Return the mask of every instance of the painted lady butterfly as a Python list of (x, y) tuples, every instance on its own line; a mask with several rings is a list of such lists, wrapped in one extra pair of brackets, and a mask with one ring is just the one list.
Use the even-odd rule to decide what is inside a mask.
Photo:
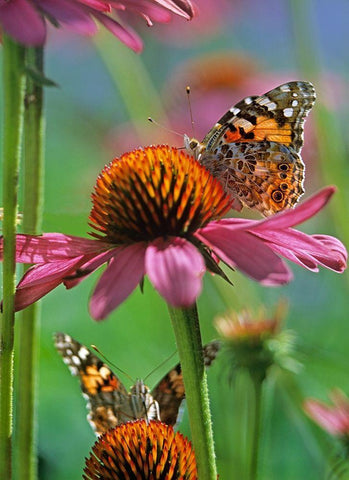
[(280, 211), (294, 206), (303, 193), (304, 164), (299, 153), (303, 145), (303, 129), (304, 121), (315, 101), (316, 95), (313, 85), (308, 82), (294, 81), (279, 86), (263, 95), (247, 97), (234, 106), (218, 121), (201, 142), (185, 136), (185, 147), (189, 153), (195, 156), (223, 185), (227, 193), (231, 195), (233, 200), (232, 207), (239, 210), (244, 206), (256, 209), (265, 216), (271, 215)]
[[(138, 419), (144, 418), (148, 420), (154, 419), (159, 420), (169, 425), (173, 425), (177, 423), (181, 404), (185, 397), (185, 393), (180, 363), (178, 364), (164, 376), (151, 392), (145, 384), (139, 379), (128, 392), (118, 377), (112, 372), (110, 368), (86, 347), (69, 336), (63, 333), (56, 333), (55, 338), (55, 346), (74, 376), (79, 376), (82, 392), (88, 403), (88, 420), (98, 436), (119, 424)], [(204, 360), (205, 366), (209, 367), (215, 358), (220, 347), (220, 341), (212, 341), (203, 347)]]

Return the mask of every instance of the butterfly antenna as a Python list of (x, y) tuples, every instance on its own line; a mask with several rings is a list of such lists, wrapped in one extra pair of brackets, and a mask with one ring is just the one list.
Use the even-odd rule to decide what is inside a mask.
[(192, 137), (195, 137), (195, 133), (193, 116), (191, 104), (190, 94), (191, 92), (190, 86), (187, 86), (186, 89), (188, 105), (190, 114), (190, 118), (192, 131)]
[(172, 358), (177, 352), (177, 350), (176, 349), (173, 353), (158, 365), (149, 373), (148, 373), (144, 379), (144, 381), (151, 376), (154, 372), (160, 368)]
[(128, 374), (119, 367), (112, 362), (100, 351), (96, 345), (91, 344), (91, 348), (97, 352), (107, 363), (124, 375), (132, 382), (134, 383), (134, 379)]
[(183, 138), (184, 134), (182, 134), (167, 127), (164, 127), (166, 126), (160, 124), (151, 117), (148, 117), (148, 121), (168, 132), (169, 132), (178, 136), (182, 136), (180, 137)]

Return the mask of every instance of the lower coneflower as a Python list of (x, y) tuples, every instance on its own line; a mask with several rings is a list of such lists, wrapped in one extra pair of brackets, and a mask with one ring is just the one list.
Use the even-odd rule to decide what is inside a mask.
[(145, 419), (121, 425), (100, 436), (93, 447), (91, 455), (86, 461), (83, 478), (87, 480), (101, 479), (106, 480), (151, 480), (198, 480), (194, 453), (190, 442), (178, 432), (174, 432), (173, 427), (154, 421), (147, 423)]
[(298, 363), (293, 359), (291, 355), (293, 351), (294, 335), (292, 331), (288, 330), (281, 330), (281, 322), (284, 316), (285, 310), (285, 305), (281, 301), (273, 315), (268, 315), (263, 307), (256, 315), (247, 310), (242, 311), (238, 313), (232, 312), (216, 319), (216, 327), (222, 338), (225, 351), (229, 355), (230, 377), (232, 379), (242, 370), (246, 370), (250, 375), (256, 376), (262, 380), (266, 377), (268, 369), (273, 365), (278, 365), (289, 370), (294, 370), (298, 367)]
[[(334, 187), (327, 187), (295, 208), (260, 221), (238, 218), (222, 218), (229, 208), (230, 202), (221, 185), (204, 167), (183, 151), (165, 146), (152, 146), (125, 154), (111, 162), (99, 175), (93, 196), (93, 206), (89, 223), (94, 229), (94, 240), (57, 233), (45, 234), (41, 236), (17, 235), (17, 262), (35, 264), (18, 283), (15, 301), (17, 311), (30, 305), (62, 283), (68, 288), (75, 286), (85, 277), (103, 264), (108, 264), (97, 285), (91, 299), (90, 308), (92, 316), (97, 319), (103, 319), (129, 295), (147, 274), (152, 284), (171, 306), (182, 308), (192, 306), (202, 289), (202, 277), (206, 269), (226, 277), (218, 265), (218, 258), (232, 268), (237, 268), (255, 280), (267, 286), (283, 285), (293, 277), (280, 255), (312, 271), (318, 271), (319, 265), (341, 273), (346, 267), (347, 252), (341, 242), (334, 237), (323, 235), (309, 235), (290, 228), (313, 216), (324, 207), (335, 191)], [(4, 247), (0, 241), (0, 257)]]

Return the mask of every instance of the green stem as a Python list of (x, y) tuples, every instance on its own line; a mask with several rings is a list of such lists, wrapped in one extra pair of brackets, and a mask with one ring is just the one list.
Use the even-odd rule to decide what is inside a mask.
[(25, 78), (24, 71), (24, 48), (14, 42), (7, 36), (3, 34), (3, 77), (4, 93), (3, 97), (4, 113), (3, 144), (3, 206), (4, 210), (3, 231), (3, 312), (1, 316), (0, 353), (0, 478), (10, 479), (12, 475), (11, 467), (12, 449), (13, 388), (14, 326), (15, 261), (18, 179), (21, 141), (24, 110), (23, 106)]
[(196, 306), (185, 309), (178, 309), (168, 306), (176, 339), (177, 346), (181, 364), (188, 408), (189, 418), (192, 438), (198, 470), (198, 477), (201, 480), (216, 480), (217, 476), (211, 419), (206, 375), (204, 367), (202, 352), (202, 346), (199, 322)]
[[(346, 143), (343, 139), (342, 129), (340, 124), (338, 115), (327, 107), (320, 95), (313, 113), (317, 134), (317, 154), (323, 180), (327, 183), (337, 185), (338, 190), (334, 199), (330, 205), (334, 226), (345, 245), (349, 243), (349, 231), (347, 219), (347, 207), (349, 200), (349, 195), (347, 185), (347, 176), (343, 174), (347, 168), (347, 156), (345, 147)], [(315, 42), (316, 34), (314, 22), (316, 7), (316, 2), (305, 2), (301, 0), (289, 0), (290, 16), (294, 33), (295, 51), (299, 69), (308, 79), (321, 80), (321, 53)], [(327, 165), (331, 158), (331, 168)]]
[[(110, 42), (108, 33), (101, 31), (98, 35), (94, 37), (94, 43), (100, 56), (109, 72), (110, 76), (122, 99), (125, 107), (141, 144), (146, 143), (149, 139), (149, 135), (154, 128), (147, 120), (150, 115), (157, 119), (165, 120), (166, 116), (158, 93), (146, 68), (145, 67), (141, 56), (137, 55), (120, 42)], [(123, 65), (127, 65), (127, 68), (122, 68)]]
[(256, 480), (258, 476), (258, 463), (260, 446), (261, 426), (262, 400), (262, 395), (263, 381), (265, 377), (257, 374), (252, 373), (251, 376), (253, 392), (253, 401), (254, 409), (253, 416), (252, 439), (252, 443), (250, 465), (250, 474), (249, 476), (250, 480)]
[[(17, 400), (15, 431), (16, 444), (15, 459), (16, 470), (18, 480), (34, 480), (37, 476), (37, 470), (35, 436), (35, 389), (37, 382), (37, 358), (40, 315), (40, 305), (37, 302), (24, 310), (20, 318), (18, 335), (19, 339), (18, 351), (19, 355), (18, 371)], [(43, 87), (28, 77), (26, 88), (24, 130), (24, 190), (23, 213), (23, 232), (27, 234), (40, 234), (42, 219), (44, 152), (44, 135), (45, 129), (43, 111)], [(39, 73), (43, 74), (43, 47), (29, 48), (26, 53), (26, 65)], [(25, 265), (25, 271), (31, 266)]]

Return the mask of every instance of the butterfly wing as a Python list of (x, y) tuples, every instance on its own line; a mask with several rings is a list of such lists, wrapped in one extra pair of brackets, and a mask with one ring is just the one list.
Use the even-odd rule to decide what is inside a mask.
[(303, 131), (304, 121), (316, 99), (315, 89), (310, 82), (294, 81), (279, 86), (263, 95), (247, 97), (231, 108), (217, 123), (206, 136), (202, 143), (206, 145), (206, 151), (214, 151), (216, 147), (225, 143), (271, 141), (291, 147), (295, 151), (299, 153), (303, 145)]
[(292, 149), (276, 142), (263, 141), (256, 143), (241, 143), (223, 144), (215, 149), (215, 155), (204, 153), (200, 161), (222, 184), (225, 190), (233, 199), (237, 209), (238, 202), (242, 205), (255, 209), (265, 216), (271, 215), (295, 205), (303, 192), (304, 165), (299, 155)]
[[(185, 397), (185, 392), (182, 373), (180, 364), (178, 364), (164, 376), (152, 391), (152, 396), (159, 403), (161, 421), (169, 425), (175, 425), (178, 421), (180, 407)], [(216, 357), (221, 345), (219, 341), (212, 341), (203, 347), (204, 363), (208, 368)]]
[(79, 377), (82, 391), (84, 396), (88, 402), (88, 420), (98, 436), (109, 429), (134, 418), (130, 404), (128, 392), (116, 375), (112, 372), (108, 366), (104, 363), (86, 347), (69, 336), (63, 333), (55, 333), (55, 345), (57, 350), (62, 356), (64, 361), (68, 366), (73, 375)]
[(243, 205), (257, 210), (266, 216), (271, 215), (295, 205), (303, 193), (304, 164), (300, 156), (300, 151), (303, 145), (303, 131), (304, 121), (315, 101), (316, 95), (313, 85), (308, 82), (295, 81), (284, 84), (260, 96), (247, 97), (231, 108), (216, 124), (197, 148), (199, 160), (222, 184), (226, 192), (230, 194), (234, 201), (233, 208), (240, 209)]

